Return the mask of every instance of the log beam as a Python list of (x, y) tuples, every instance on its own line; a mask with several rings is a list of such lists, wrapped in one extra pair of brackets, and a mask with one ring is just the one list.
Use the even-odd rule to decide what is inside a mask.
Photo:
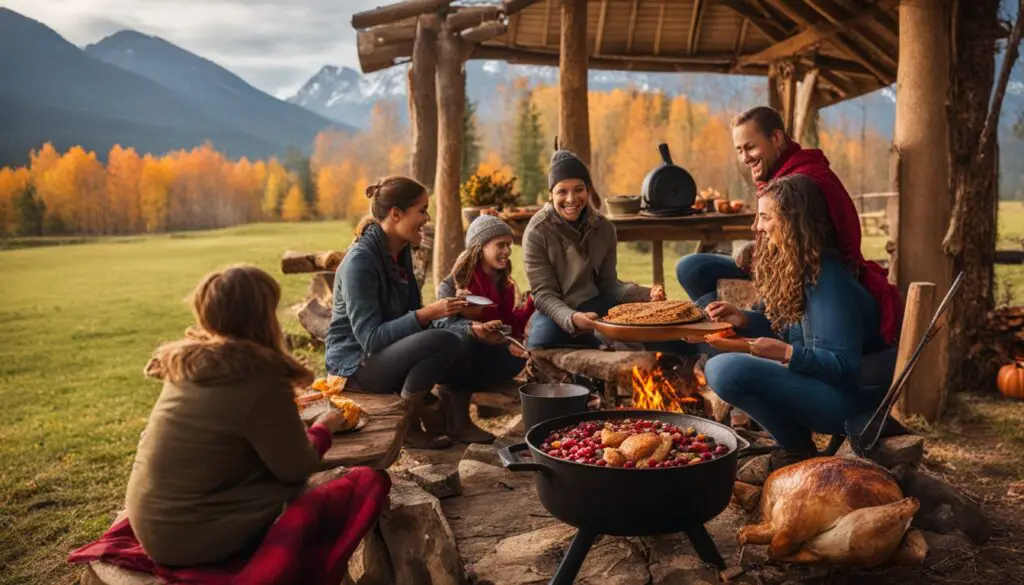
[(461, 32), (461, 38), (466, 42), (472, 44), (478, 44), (495, 38), (505, 34), (508, 28), (506, 23), (498, 21), (490, 21)]
[(473, 6), (460, 9), (448, 15), (446, 18), (449, 29), (455, 31), (462, 31), (492, 21), (502, 18), (502, 12), (499, 6)]
[[(950, 91), (951, 29), (952, 0), (901, 0), (899, 11), (900, 47), (900, 65), (898, 70), (894, 145), (898, 158), (899, 220), (896, 245), (897, 281), (904, 292), (912, 282), (933, 282), (939, 291), (947, 291), (952, 281), (952, 261), (941, 249), (944, 231), (949, 222), (951, 210), (949, 187), (949, 122), (946, 110), (946, 100), (935, 96), (948, 96)], [(946, 383), (946, 360), (938, 360), (934, 367), (918, 368), (921, 384), (937, 393)], [(948, 342), (948, 329), (944, 329), (933, 342), (940, 355), (945, 355)], [(929, 67), (921, 67), (919, 63), (929, 63)]]
[(364, 29), (375, 26), (392, 23), (423, 14), (435, 12), (447, 7), (453, 0), (408, 0), (357, 13), (352, 16), (351, 26), (356, 29)]
[(594, 45), (593, 54), (596, 56), (601, 54), (606, 23), (608, 0), (602, 0), (599, 16), (598, 27), (596, 33), (596, 37)]
[[(728, 73), (731, 67), (731, 56), (720, 57), (716, 56), (704, 57), (668, 56), (634, 57), (614, 55), (603, 55), (588, 58), (588, 68), (596, 70), (614, 70), (660, 72), (695, 72)], [(470, 59), (500, 60), (516, 64), (559, 66), (560, 58), (558, 52), (491, 46), (478, 46), (473, 49)], [(751, 65), (744, 69), (745, 73), (756, 75), (767, 75), (769, 68), (765, 65)]]
[(436, 81), (436, 90), (438, 98), (438, 152), (434, 192), (437, 213), (433, 251), (433, 276), (435, 285), (448, 275), (464, 245), (459, 192), (464, 133), (464, 117), (466, 102), (464, 59), (466, 50), (465, 43), (457, 33), (449, 29), (447, 23), (442, 23), (438, 37), (438, 55)]
[(413, 144), (410, 163), (410, 173), (412, 177), (431, 188), (434, 187), (437, 159), (438, 109), (436, 88), (437, 56), (437, 32), (440, 25), (437, 15), (423, 15), (418, 18), (417, 36), (412, 55), (412, 65), (409, 71), (409, 86), (410, 120), (413, 132)]
[[(819, 22), (812, 25), (798, 33), (757, 53), (740, 58), (737, 62), (738, 67), (751, 63), (767, 63), (781, 58), (793, 56), (811, 49), (843, 31), (873, 20), (873, 13), (867, 11), (839, 22)], [(897, 0), (888, 0), (884, 5), (889, 6), (895, 5)]]
[(702, 0), (695, 0), (691, 15), (690, 26), (687, 45), (687, 53), (691, 55), (696, 51), (699, 41), (699, 36), (703, 14), (705, 6)]
[(560, 78), (559, 139), (564, 148), (574, 152), (585, 164), (590, 165), (590, 150), (588, 88), (587, 15), (587, 2), (583, 0), (566, 0), (561, 6), (561, 35), (559, 68)]
[(661, 0), (655, 36), (653, 54), (657, 55), (660, 53), (666, 8), (666, 0)]
[(504, 0), (503, 5), (503, 11), (506, 15), (511, 16), (518, 13), (527, 8), (535, 4), (545, 1), (546, 0)]
[(628, 54), (632, 52), (634, 40), (634, 35), (636, 23), (639, 0), (633, 0), (631, 7), (629, 27), (627, 35), (627, 44), (626, 53)]
[[(895, 70), (897, 63), (893, 47), (884, 46), (884, 41), (874, 36), (874, 34), (851, 27), (845, 33), (853, 40), (868, 48), (874, 53), (874, 57), (891, 70)], [(833, 24), (840, 24), (857, 16), (851, 16), (846, 10), (839, 6), (832, 0), (804, 0), (815, 10)], [(859, 13), (864, 16), (873, 17), (872, 11), (868, 7)], [(880, 8), (888, 10), (893, 4), (879, 3), (883, 6), (871, 5), (876, 9)]]

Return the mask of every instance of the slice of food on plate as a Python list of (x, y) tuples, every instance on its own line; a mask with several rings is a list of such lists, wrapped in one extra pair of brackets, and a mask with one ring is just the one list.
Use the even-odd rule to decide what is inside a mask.
[(358, 404), (350, 399), (339, 396), (331, 396), (329, 399), (331, 405), (341, 411), (345, 419), (345, 423), (339, 431), (346, 431), (355, 428), (359, 422), (362, 415), (362, 410)]
[(604, 320), (608, 323), (622, 325), (664, 325), (684, 323), (699, 321), (703, 319), (703, 312), (698, 306), (689, 301), (655, 301), (651, 302), (625, 303), (611, 308)]

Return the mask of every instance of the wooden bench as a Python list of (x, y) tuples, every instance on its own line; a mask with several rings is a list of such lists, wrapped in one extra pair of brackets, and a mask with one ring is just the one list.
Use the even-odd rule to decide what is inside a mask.
[(402, 405), (403, 401), (400, 396), (393, 394), (379, 394), (347, 390), (343, 394), (358, 403), (369, 418), (366, 426), (355, 432), (338, 434), (334, 436), (333, 444), (325, 454), (323, 460), (324, 468), (329, 469), (338, 467), (367, 466), (377, 469), (387, 469), (396, 461), (400, 453), (408, 421), (408, 416)]

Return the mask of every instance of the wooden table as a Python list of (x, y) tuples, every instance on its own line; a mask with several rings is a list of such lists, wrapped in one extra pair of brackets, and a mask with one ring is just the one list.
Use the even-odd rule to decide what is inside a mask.
[[(618, 242), (649, 241), (652, 245), (652, 265), (653, 283), (664, 284), (663, 255), (663, 242), (668, 241), (697, 241), (701, 243), (699, 250), (704, 251), (712, 248), (718, 243), (753, 239), (753, 233), (751, 229), (755, 219), (755, 214), (750, 212), (731, 214), (703, 213), (680, 217), (652, 217), (643, 215), (617, 216), (611, 215), (607, 216), (616, 227)], [(522, 235), (530, 218), (507, 220), (513, 230), (516, 243), (521, 244)]]

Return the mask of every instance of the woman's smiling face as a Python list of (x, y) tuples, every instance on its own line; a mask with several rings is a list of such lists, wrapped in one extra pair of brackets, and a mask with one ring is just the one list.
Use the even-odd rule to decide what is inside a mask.
[(583, 180), (574, 178), (560, 181), (552, 188), (552, 203), (555, 210), (566, 221), (573, 222), (578, 220), (586, 206), (589, 193), (586, 185)]

